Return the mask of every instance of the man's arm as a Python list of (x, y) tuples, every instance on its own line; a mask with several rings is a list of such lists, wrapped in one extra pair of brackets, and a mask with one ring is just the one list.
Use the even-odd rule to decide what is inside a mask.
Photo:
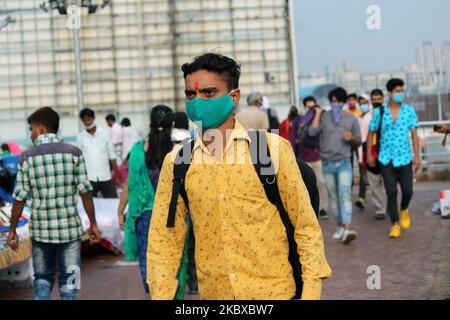
[(110, 166), (111, 170), (115, 171), (114, 172), (116, 183), (119, 184), (120, 182), (120, 173), (118, 168), (116, 159), (117, 157), (115, 151), (114, 146), (110, 137), (108, 135), (107, 142), (107, 148)]
[(352, 127), (352, 131), (350, 132), (345, 132), (344, 135), (344, 139), (353, 146), (355, 147), (359, 147), (361, 144), (361, 131), (359, 123), (359, 122), (356, 117)]
[(375, 167), (375, 160), (373, 157), (372, 153), (373, 143), (374, 133), (371, 131), (368, 132), (367, 141), (367, 153), (366, 158), (367, 164), (371, 167)]
[(88, 180), (86, 170), (84, 157), (81, 153), (78, 157), (77, 162), (74, 173), (76, 186), (82, 200), (83, 206), (90, 221), (90, 227), (89, 231), (90, 241), (91, 244), (100, 243), (100, 232), (98, 229), (95, 214), (95, 209), (93, 201), (92, 192), (93, 188)]
[(344, 135), (344, 139), (349, 143), (355, 147), (359, 147), (361, 144), (361, 138), (359, 137), (355, 137), (352, 132), (345, 132)]
[(174, 229), (166, 227), (172, 192), (173, 180), (173, 159), (171, 153), (165, 159), (161, 172), (157, 189), (148, 239), (147, 256), (147, 280), (153, 300), (170, 300), (174, 299), (178, 286), (177, 274), (180, 266), (187, 228), (185, 221), (186, 211), (185, 205), (181, 197), (178, 198), (178, 202)]
[(306, 300), (317, 299), (321, 297), (322, 280), (331, 276), (331, 270), (326, 259), (324, 249), (324, 244), (322, 232), (316, 216), (312, 207), (309, 195), (303, 180), (292, 149), (287, 141), (280, 139), (278, 151), (268, 139), (272, 149), (271, 154), (278, 152), (279, 165), (277, 177), (282, 200), (289, 215), (291, 221), (295, 228), (295, 239), (298, 245), (298, 251), (302, 265), (302, 275), (304, 284), (303, 288), (302, 299)]
[(444, 124), (444, 126), (443, 124), (437, 132), (444, 134), (449, 134), (450, 132), (450, 124)]
[(87, 215), (90, 221), (90, 225), (89, 234), (90, 244), (92, 245), (100, 242), (100, 235), (101, 233), (98, 228), (95, 215), (95, 209), (93, 201), (92, 192), (87, 192), (80, 195), (82, 200), (83, 205)]
[(411, 130), (411, 135), (413, 148), (414, 152), (413, 165), (415, 169), (415, 172), (418, 172), (421, 166), (419, 146), (419, 141), (418, 132), (419, 124), (416, 112), (411, 108), (410, 110), (411, 114), (409, 118), (409, 123), (410, 121), (409, 127)]
[(118, 184), (120, 184), (120, 173), (117, 164), (116, 160), (109, 160), (111, 169), (114, 171), (115, 178), (115, 182)]
[(418, 172), (421, 166), (420, 156), (419, 147), (419, 141), (418, 132), (416, 128), (415, 128), (411, 130), (412, 143), (414, 152), (413, 165), (415, 168), (415, 172)]
[(316, 108), (316, 111), (315, 116), (311, 124), (308, 129), (308, 134), (311, 136), (315, 136), (319, 135), (322, 129), (321, 128), (321, 116), (324, 110), (321, 108)]
[(16, 181), (16, 185), (13, 196), (14, 199), (10, 223), (10, 228), (7, 241), (9, 246), (14, 250), (18, 251), (19, 247), (19, 240), (16, 231), (17, 224), (23, 211), (24, 206), (27, 199), (29, 195), (31, 190), (28, 172), (29, 172), (29, 167), (26, 161), (26, 155), (22, 154), (19, 164), (17, 176)]
[(11, 249), (18, 251), (19, 247), (19, 240), (16, 231), (16, 227), (19, 220), (22, 214), (24, 206), (25, 206), (25, 201), (22, 201), (14, 200), (12, 210), (10, 224), (10, 228), (9, 230), (7, 242)]

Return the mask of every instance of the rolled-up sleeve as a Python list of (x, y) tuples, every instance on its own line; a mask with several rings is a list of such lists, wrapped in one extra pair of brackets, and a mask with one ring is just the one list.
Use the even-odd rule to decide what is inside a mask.
[(292, 223), (295, 228), (295, 237), (302, 266), (303, 289), (302, 298), (304, 300), (321, 299), (322, 280), (331, 276), (331, 269), (326, 259), (325, 254), (323, 237), (321, 229), (311, 204), (310, 198), (306, 188), (293, 152), (288, 142), (280, 138), (279, 151), (279, 165), (277, 177), (282, 200)]
[(13, 195), (13, 199), (20, 201), (26, 201), (28, 198), (31, 190), (30, 186), (29, 173), (29, 165), (26, 159), (26, 155), (22, 154), (19, 164), (18, 169), (15, 189)]
[[(313, 128), (313, 126), (312, 125), (308, 126), (308, 133), (309, 135), (314, 137), (319, 135), (321, 132), (322, 130), (322, 126), (323, 118), (322, 116), (319, 122), (319, 126), (317, 128)], [(322, 115), (323, 117), (323, 114)]]
[(369, 124), (369, 131), (372, 132), (377, 132), (379, 128), (380, 124), (381, 117), (380, 116), (380, 108), (376, 108), (373, 112), (372, 118)]
[(116, 155), (113, 143), (112, 144), (112, 140), (110, 136), (106, 134), (107, 136), (107, 148), (109, 160), (116, 160)]
[(411, 107), (410, 110), (408, 125), (408, 128), (411, 129), (415, 129), (419, 128), (419, 124), (415, 110)]
[(93, 188), (87, 177), (85, 162), (83, 155), (79, 155), (77, 163), (75, 169), (75, 180), (78, 192), (82, 194), (89, 192), (93, 190)]
[(186, 207), (181, 197), (179, 195), (174, 228), (167, 228), (167, 220), (172, 193), (173, 179), (173, 153), (166, 156), (162, 167), (157, 189), (152, 216), (152, 220), (148, 237), (147, 258), (147, 282), (149, 286), (152, 299), (157, 300), (170, 300), (174, 299), (178, 286), (177, 274), (180, 267), (187, 229), (185, 221), (186, 213)]

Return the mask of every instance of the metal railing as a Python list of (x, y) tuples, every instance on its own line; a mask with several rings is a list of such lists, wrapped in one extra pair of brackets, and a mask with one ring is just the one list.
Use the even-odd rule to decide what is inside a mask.
[(422, 163), (422, 167), (421, 172), (426, 172), (450, 170), (450, 141), (447, 141), (447, 145), (443, 147), (442, 142), (444, 135), (439, 133), (434, 132), (433, 127), (436, 125), (450, 124), (450, 121), (428, 121), (424, 122), (420, 122), (418, 131), (420, 140), (420, 155)]

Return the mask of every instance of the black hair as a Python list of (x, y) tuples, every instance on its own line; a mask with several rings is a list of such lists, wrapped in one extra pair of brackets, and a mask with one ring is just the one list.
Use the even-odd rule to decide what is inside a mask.
[(291, 106), (290, 111), (289, 109), (288, 119), (292, 121), (297, 115), (298, 117), (298, 110), (296, 106)]
[(173, 115), (174, 128), (180, 129), (184, 129), (189, 130), (189, 120), (187, 114), (184, 112), (175, 112)]
[(371, 95), (371, 97), (378, 95), (384, 97), (384, 94), (382, 90), (377, 88), (377, 89), (372, 90)]
[(150, 131), (148, 139), (148, 149), (145, 156), (147, 166), (155, 168), (161, 169), (165, 157), (173, 148), (173, 143), (171, 137), (173, 118), (173, 113), (172, 109), (164, 105), (157, 105), (152, 109), (150, 117)]
[(124, 118), (123, 120), (122, 118), (121, 125), (125, 127), (129, 127), (131, 126), (131, 122), (129, 118)]
[(313, 96), (309, 96), (304, 99), (303, 100), (303, 104), (305, 107), (307, 103), (311, 101), (313, 101), (316, 105), (317, 103), (316, 99)]
[(5, 143), (1, 145), (1, 150), (5, 152), (7, 151), (11, 151), (9, 149), (9, 146)]
[(241, 72), (241, 68), (239, 64), (234, 60), (228, 57), (219, 54), (213, 53), (208, 53), (198, 56), (190, 63), (186, 63), (182, 66), (182, 70), (184, 75), (184, 79), (186, 79), (188, 75), (201, 70), (205, 70), (210, 72), (214, 72), (221, 76), (224, 81), (227, 82), (228, 90), (231, 90), (239, 88), (239, 83)]
[(112, 114), (108, 114), (105, 118), (106, 121), (111, 121), (116, 122), (116, 117)]
[(79, 115), (79, 117), (82, 121), (85, 117), (95, 118), (95, 114), (93, 110), (89, 108), (86, 108), (82, 110), (81, 111)]
[(339, 102), (346, 103), (347, 101), (347, 92), (341, 87), (339, 87), (335, 89), (331, 91), (330, 90), (328, 97), (331, 102), (334, 97)]
[(403, 80), (402, 79), (394, 78), (393, 78), (388, 81), (386, 86), (387, 90), (387, 91), (391, 92), (397, 87), (403, 87), (405, 84)]
[(57, 133), (59, 129), (59, 121), (60, 119), (58, 113), (50, 107), (44, 107), (37, 110), (30, 115), (27, 119), (28, 125), (37, 124), (44, 126), (47, 129), (49, 133)]
[(358, 99), (358, 97), (356, 93), (352, 93), (347, 96), (347, 100), (354, 98), (352, 99)]

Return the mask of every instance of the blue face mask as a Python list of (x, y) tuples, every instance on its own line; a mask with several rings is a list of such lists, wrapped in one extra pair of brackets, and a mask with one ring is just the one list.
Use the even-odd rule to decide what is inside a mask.
[(405, 101), (406, 97), (405, 93), (403, 92), (399, 92), (401, 93), (394, 93), (393, 96), (393, 101), (398, 104), (402, 104)]
[(359, 106), (361, 107), (360, 108), (361, 112), (366, 113), (369, 111), (369, 104), (363, 104)]
[(227, 94), (221, 97), (213, 99), (208, 99), (196, 98), (192, 100), (186, 102), (186, 108), (187, 114), (190, 120), (201, 125), (202, 130), (206, 130), (219, 127), (221, 125), (229, 118), (232, 112), (235, 107), (235, 104), (230, 94)]

